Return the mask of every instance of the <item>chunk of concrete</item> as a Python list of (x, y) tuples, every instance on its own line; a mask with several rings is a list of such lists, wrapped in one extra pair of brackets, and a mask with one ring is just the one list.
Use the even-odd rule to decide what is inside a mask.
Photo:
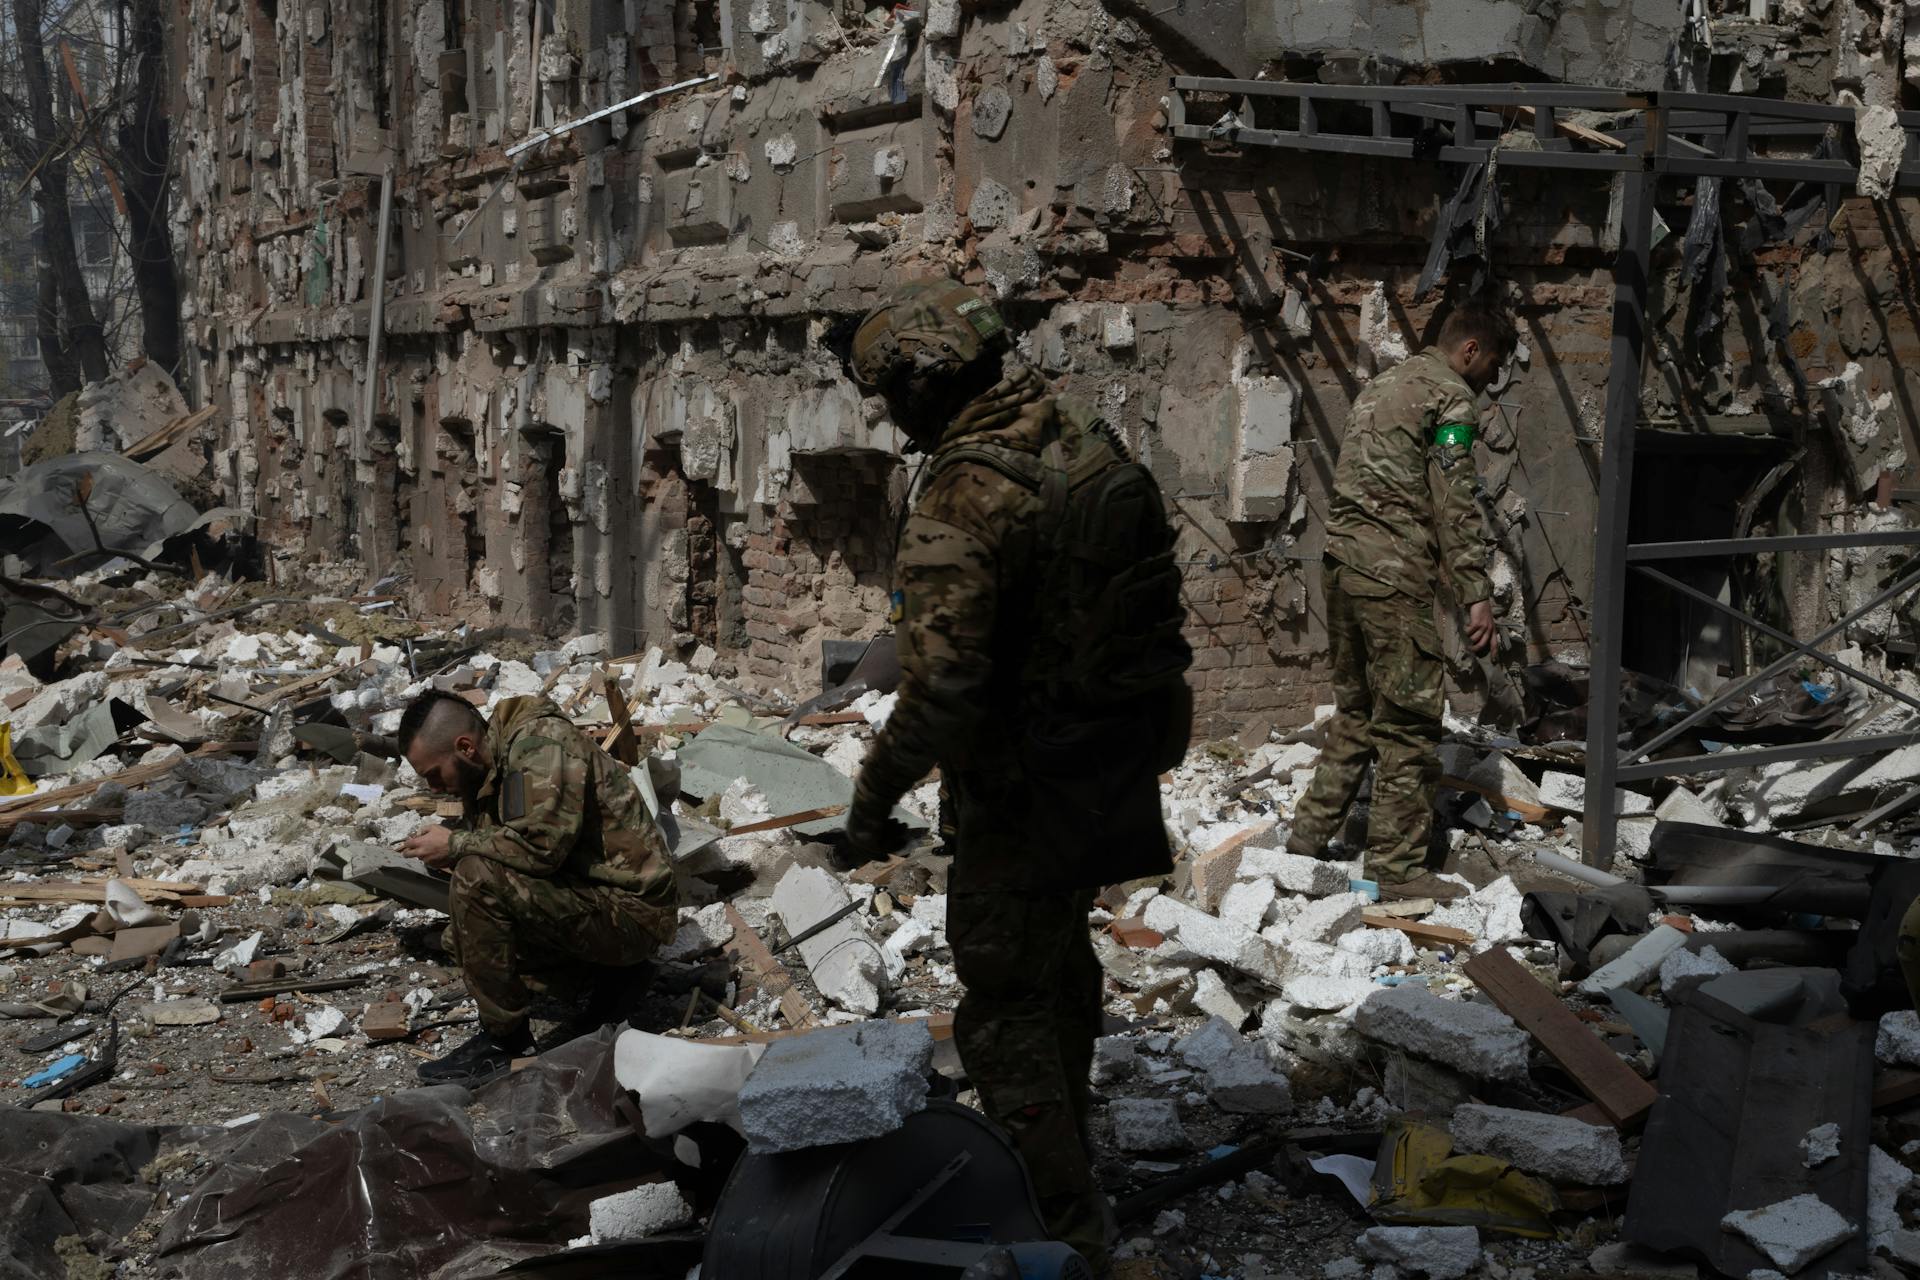
[(1329, 943), (1360, 925), (1362, 913), (1370, 901), (1364, 894), (1350, 892), (1338, 894), (1311, 902), (1287, 923), (1285, 935), (1290, 944), (1304, 942)]
[(1856, 1229), (1844, 1216), (1811, 1193), (1805, 1193), (1764, 1207), (1730, 1212), (1720, 1221), (1723, 1229), (1740, 1235), (1785, 1273), (1793, 1274), (1848, 1239)]
[(1210, 1101), (1223, 1111), (1235, 1114), (1273, 1115), (1284, 1114), (1293, 1108), (1288, 1078), (1275, 1069), (1263, 1048), (1254, 1044), (1248, 1044), (1236, 1050), (1204, 1073), (1204, 1084)]
[(1618, 1132), (1610, 1127), (1598, 1126), (1565, 1116), (1477, 1104), (1460, 1105), (1453, 1113), (1451, 1128), (1457, 1150), (1501, 1157), (1522, 1170), (1559, 1182), (1596, 1186), (1612, 1186), (1627, 1181), (1628, 1173)]
[(1424, 1276), (1432, 1280), (1456, 1280), (1467, 1275), (1478, 1265), (1481, 1253), (1477, 1229), (1473, 1227), (1399, 1226), (1381, 1226), (1367, 1229), (1356, 1239), (1355, 1247), (1360, 1256), (1371, 1261), (1390, 1264), (1404, 1272)]
[(1841, 1130), (1837, 1123), (1829, 1122), (1813, 1128), (1801, 1139), (1799, 1145), (1804, 1154), (1803, 1165), (1808, 1168), (1815, 1168), (1837, 1157), (1840, 1153)]
[(1403, 1112), (1414, 1112), (1447, 1118), (1460, 1106), (1470, 1101), (1477, 1087), (1475, 1081), (1459, 1073), (1433, 1063), (1411, 1057), (1402, 1051), (1389, 1055), (1382, 1079), (1382, 1091), (1391, 1105)]
[(1164, 894), (1149, 902), (1143, 915), (1146, 926), (1168, 937), (1173, 957), (1184, 956), (1225, 965), (1278, 988), (1284, 979), (1282, 958), (1268, 942), (1255, 933), (1229, 921), (1221, 920)]
[(1696, 953), (1683, 946), (1673, 951), (1662, 961), (1658, 971), (1663, 995), (1671, 1002), (1682, 1001), (1701, 985), (1714, 978), (1735, 971), (1735, 966), (1709, 944)]
[(1636, 990), (1655, 977), (1668, 957), (1686, 944), (1688, 934), (1663, 923), (1641, 938), (1629, 950), (1591, 974), (1579, 984), (1579, 992), (1593, 998), (1605, 998), (1607, 992), (1617, 988)]
[(1903, 1225), (1899, 1209), (1899, 1198), (1915, 1180), (1914, 1174), (1880, 1147), (1869, 1148), (1868, 1175), (1868, 1229), (1871, 1247), (1877, 1251)]
[(1196, 974), (1194, 992), (1191, 998), (1192, 1005), (1201, 1012), (1222, 1020), (1236, 1028), (1243, 1026), (1252, 1014), (1252, 1009), (1241, 1001), (1218, 974), (1209, 969), (1202, 969)]
[[(851, 1012), (869, 1016), (878, 1011), (884, 972), (884, 958), (858, 915), (846, 916), (797, 947), (816, 986), (827, 999)], [(798, 936), (852, 902), (844, 885), (827, 870), (793, 864), (774, 888), (771, 903), (790, 936)]]
[(750, 1151), (779, 1152), (860, 1140), (892, 1132), (926, 1105), (926, 1075), (931, 1065), (934, 1044), (925, 1022), (872, 1021), (778, 1040), (763, 1055), (739, 1093), (740, 1115)]
[(688, 1226), (693, 1220), (693, 1211), (675, 1183), (668, 1181), (646, 1184), (592, 1201), (589, 1205), (589, 1225), (593, 1244), (642, 1238)]
[[(1583, 775), (1557, 771), (1547, 771), (1543, 776), (1537, 788), (1540, 804), (1545, 807), (1583, 813), (1586, 802), (1586, 781)], [(1653, 807), (1650, 797), (1633, 791), (1616, 789), (1616, 813), (1624, 815), (1649, 813)]]
[(673, 940), (659, 952), (659, 959), (673, 961), (685, 960), (726, 944), (732, 939), (734, 932), (725, 903), (714, 903), (695, 910), (683, 910), (683, 920)]
[(1254, 848), (1243, 852), (1237, 875), (1242, 880), (1266, 879), (1286, 892), (1319, 897), (1348, 892), (1349, 880), (1346, 864), (1290, 853), (1276, 849)]
[(1270, 880), (1240, 881), (1229, 887), (1221, 898), (1217, 914), (1221, 918), (1256, 933), (1261, 929), (1277, 894), (1276, 887)]
[(1910, 1009), (1884, 1014), (1879, 1022), (1875, 1050), (1877, 1058), (1888, 1065), (1920, 1067), (1920, 1013)]
[(1283, 987), (1283, 997), (1296, 1008), (1319, 1012), (1330, 1012), (1347, 1009), (1360, 1003), (1381, 988), (1367, 978), (1336, 977), (1303, 974), (1289, 978)]
[(1399, 964), (1410, 964), (1417, 958), (1417, 948), (1408, 935), (1396, 929), (1363, 927), (1340, 935), (1334, 944), (1338, 950), (1361, 957), (1371, 968)]
[(1108, 1114), (1113, 1127), (1115, 1144), (1120, 1150), (1132, 1152), (1153, 1152), (1186, 1149), (1190, 1144), (1175, 1103), (1170, 1100), (1139, 1098), (1115, 1100), (1108, 1105)]
[(1236, 1028), (1219, 1018), (1210, 1018), (1206, 1023), (1180, 1040), (1173, 1049), (1174, 1055), (1187, 1066), (1199, 1071), (1206, 1071), (1223, 1062), (1233, 1053), (1249, 1044)]
[(1421, 986), (1405, 985), (1379, 990), (1362, 1002), (1354, 1018), (1355, 1028), (1372, 1040), (1434, 1060), (1481, 1079), (1522, 1080), (1527, 1072), (1528, 1036), (1505, 1014), (1491, 1007), (1443, 999)]

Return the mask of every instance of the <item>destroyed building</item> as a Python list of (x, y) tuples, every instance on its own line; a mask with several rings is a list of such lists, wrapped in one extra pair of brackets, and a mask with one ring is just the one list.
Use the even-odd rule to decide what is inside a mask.
[[(899, 431), (844, 378), (831, 333), (904, 279), (948, 273), (992, 294), (1051, 383), (1094, 404), (1159, 478), (1176, 516), (1201, 723), (1185, 760), (1159, 779), (1174, 873), (1103, 888), (1087, 921), (1103, 984), (1087, 1126), (1125, 1280), (1920, 1276), (1920, 1018), (1860, 998), (1920, 877), (1913, 545), (1916, 295), (1920, 24), (1882, 0), (1039, 1), (863, 8), (811, 0), (182, 0), (169, 8), (186, 357), (176, 387), (150, 363), (76, 395), (73, 446), (0, 494), (6, 565), (0, 693), (0, 1105), (0, 1277), (486, 1276), (511, 1266), (749, 1280), (791, 1234), (812, 1275), (858, 1251), (1042, 1242), (958, 1054), (937, 782), (922, 782), (895, 813), (924, 844), (849, 871), (838, 860), (855, 779), (895, 695), (823, 671), (884, 628), (895, 532), (916, 475)], [(1510, 672), (1453, 655), (1438, 827), (1452, 901), (1383, 899), (1352, 839), (1314, 859), (1286, 847), (1331, 717), (1319, 571), (1331, 474), (1349, 404), (1372, 376), (1419, 350), (1452, 298), (1491, 285), (1518, 313), (1522, 346), (1493, 388), (1476, 450)], [(431, 688), (484, 708), (538, 695), (620, 761), (659, 823), (685, 904), (631, 1021), (576, 1034), (575, 1009), (540, 1004), (535, 1049), (490, 1083), (419, 1089), (417, 1073), (480, 1018), (446, 934), (450, 885), (396, 849), (456, 810), (397, 755), (402, 708)], [(805, 1212), (799, 1176), (886, 1156), (885, 1190)], [(1754, 749), (1762, 763), (1713, 776), (1613, 755), (1663, 734), (1669, 754)], [(1701, 698), (1759, 685), (1703, 724)]]
[[(402, 576), (423, 608), (503, 624), (606, 632), (619, 650), (710, 645), (770, 678), (814, 659), (821, 638), (868, 636), (881, 625), (894, 529), (910, 470), (896, 434), (821, 346), (828, 322), (865, 311), (890, 279), (949, 271), (991, 290), (1022, 331), (1022, 353), (1067, 392), (1096, 403), (1176, 495), (1202, 709), (1218, 726), (1256, 712), (1282, 721), (1326, 700), (1316, 597), (1322, 515), (1346, 405), (1370, 374), (1420, 346), (1447, 286), (1420, 277), (1462, 166), (1177, 140), (1169, 127), (1169, 75), (1261, 77), (1325, 84), (1555, 82), (1642, 90), (1672, 86), (1790, 101), (1898, 108), (1907, 94), (1901, 6), (1851, 0), (1707, 5), (1690, 20), (1672, 3), (1248, 6), (1209, 0), (1165, 7), (1049, 0), (983, 8), (943, 2), (909, 14), (816, 2), (625, 0), (365, 6), (194, 0), (180, 20), (178, 251), (191, 279), (189, 400), (219, 410), (205, 429), (229, 503), (256, 510), (276, 544)], [(1660, 452), (1635, 482), (1634, 513), (1657, 536), (1728, 537), (1739, 524), (1809, 528), (1904, 523), (1901, 508), (1868, 507), (1881, 472), (1902, 476), (1915, 412), (1899, 353), (1912, 347), (1910, 204), (1845, 197), (1819, 214), (1832, 239), (1782, 235), (1766, 197), (1731, 181), (1661, 186), (1653, 300), (1658, 331), (1640, 413)], [(1619, 180), (1513, 166), (1453, 233), (1457, 256), (1506, 283), (1518, 305), (1524, 341), (1481, 449), (1503, 616), (1534, 659), (1585, 655)], [(1737, 662), (1728, 628), (1675, 599), (1630, 621), (1629, 665), (1683, 685)], [(1766, 598), (1781, 621), (1822, 620), (1872, 565), (1799, 559), (1766, 585), (1700, 578), (1709, 592)], [(1888, 609), (1862, 639), (1910, 650), (1912, 623)], [(1496, 128), (1502, 148), (1525, 148), (1532, 131), (1517, 115)]]

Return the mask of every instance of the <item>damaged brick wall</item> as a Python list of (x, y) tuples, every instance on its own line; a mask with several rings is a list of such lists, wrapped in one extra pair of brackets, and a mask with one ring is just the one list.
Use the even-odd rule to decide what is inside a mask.
[[(1161, 102), (1169, 72), (1218, 70), (1274, 17), (1211, 1), (1180, 9), (1061, 0), (978, 8), (934, 0), (911, 39), (881, 10), (809, 0), (456, 0), (444, 6), (355, 6), (343, 0), (184, 0), (175, 34), (183, 75), (177, 241), (189, 269), (194, 396), (223, 410), (222, 482), (282, 546), (403, 574), (422, 606), (492, 625), (608, 631), (617, 650), (710, 645), (758, 676), (808, 691), (823, 638), (868, 636), (882, 625), (893, 535), (910, 471), (878, 402), (862, 401), (820, 343), (829, 319), (863, 312), (897, 279), (949, 271), (995, 294), (1022, 333), (1021, 352), (1067, 392), (1098, 405), (1176, 496), (1201, 705), (1216, 724), (1300, 718), (1327, 699), (1317, 577), (1327, 493), (1347, 406), (1368, 377), (1419, 346), (1437, 311), (1413, 295), (1435, 215), (1459, 176), (1446, 166), (1173, 146)], [(1738, 416), (1773, 424), (1803, 462), (1782, 485), (1806, 522), (1859, 511), (1880, 470), (1907, 465), (1914, 332), (1906, 206), (1847, 202), (1834, 255), (1764, 247), (1735, 261), (1713, 350), (1690, 347), (1677, 248), (1694, 193), (1666, 184), (1659, 313), (1668, 340), (1648, 377), (1646, 417), (1706, 436)], [(1609, 355), (1613, 202), (1606, 181), (1506, 174), (1494, 266), (1515, 300), (1527, 349), (1495, 396), (1479, 459), (1501, 553), (1494, 574), (1517, 658), (1584, 657), (1600, 420)], [(1531, 73), (1825, 99), (1841, 75), (1865, 107), (1901, 104), (1902, 8), (1788, 0), (1686, 29), (1646, 4), (1608, 35), (1598, 5), (1488, 6), (1472, 22), (1526, 25)], [(1463, 41), (1427, 58), (1415, 44), (1359, 69), (1342, 50), (1291, 47), (1269, 70), (1295, 78), (1490, 79), (1509, 73)], [(1837, 607), (1872, 564), (1781, 571), (1783, 607), (1808, 616)], [(713, 72), (720, 80), (576, 129), (509, 160), (504, 151), (529, 135), (674, 79)], [(372, 423), (360, 422), (373, 292), (387, 300)], [(1826, 467), (1832, 412), (1867, 422), (1857, 456)], [(380, 172), (395, 173), (389, 261), (375, 279)], [(1794, 291), (1787, 343), (1763, 337), (1775, 291)], [(1751, 212), (1730, 196), (1727, 237), (1738, 245)], [(1467, 700), (1478, 677), (1452, 636)], [(1781, 350), (1814, 390), (1795, 396)], [(1776, 494), (1755, 518), (1781, 521)]]

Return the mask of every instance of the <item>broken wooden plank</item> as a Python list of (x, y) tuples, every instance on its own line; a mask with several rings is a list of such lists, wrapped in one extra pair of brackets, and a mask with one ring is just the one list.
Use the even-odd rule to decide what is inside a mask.
[(603, 692), (609, 707), (609, 715), (614, 728), (601, 743), (602, 748), (617, 760), (631, 768), (639, 762), (639, 744), (634, 729), (631, 710), (617, 679), (610, 670), (602, 669)]
[(1408, 920), (1369, 911), (1362, 914), (1362, 923), (1369, 927), (1391, 929), (1405, 933), (1413, 939), (1437, 944), (1456, 945), (1470, 944), (1475, 936), (1468, 931), (1456, 927), (1431, 924), (1420, 921)]
[(324, 979), (300, 980), (287, 979), (258, 983), (239, 983), (228, 987), (219, 993), (218, 999), (223, 1003), (235, 1003), (284, 994), (317, 993), (348, 989), (362, 985), (368, 980), (364, 976)]
[(729, 836), (781, 829), (833, 817), (845, 812), (847, 805), (830, 805), (773, 818), (769, 818), (729, 829), (722, 835)]
[(728, 949), (738, 962), (751, 970), (755, 986), (778, 996), (783, 1014), (796, 1030), (814, 1025), (815, 1019), (811, 1006), (794, 987), (791, 972), (777, 960), (765, 943), (729, 902), (724, 912), (735, 933)]
[(1875, 1111), (1900, 1105), (1920, 1098), (1920, 1072), (1906, 1071), (1885, 1071), (1875, 1078), (1870, 1108)]
[(1533, 1037), (1598, 1106), (1610, 1124), (1625, 1129), (1641, 1124), (1658, 1096), (1654, 1087), (1631, 1069), (1581, 1022), (1553, 992), (1549, 991), (1503, 949), (1496, 947), (1471, 958), (1462, 969), (1500, 1008)]

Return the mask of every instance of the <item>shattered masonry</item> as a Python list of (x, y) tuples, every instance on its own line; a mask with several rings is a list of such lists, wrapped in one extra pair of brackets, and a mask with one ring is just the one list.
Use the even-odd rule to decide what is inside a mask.
[[(1326, 699), (1316, 598), (1321, 516), (1340, 424), (1360, 381), (1420, 340), (1434, 303), (1414, 303), (1415, 264), (1456, 177), (1333, 157), (1209, 161), (1170, 144), (1160, 101), (1169, 72), (1250, 74), (1285, 50), (1290, 71), (1342, 84), (1430, 58), (1442, 76), (1656, 86), (1679, 76), (1701, 88), (1827, 101), (1834, 75), (1856, 76), (1867, 104), (1899, 104), (1901, 7), (1782, 0), (1764, 21), (1718, 14), (1705, 47), (1686, 35), (1672, 5), (1628, 4), (1602, 26), (1576, 5), (1316, 6), (1312, 28), (1223, 0), (1183, 8), (1034, 0), (986, 11), (938, 2), (911, 39), (875, 11), (804, 0), (563, 0), (534, 12), (525, 0), (434, 7), (192, 0), (180, 30), (178, 245), (190, 280), (191, 401), (216, 404), (217, 461), (228, 501), (258, 510), (280, 543), (407, 574), (419, 605), (507, 624), (605, 631), (619, 652), (707, 643), (768, 677), (815, 658), (819, 638), (867, 636), (880, 626), (903, 471), (894, 434), (819, 345), (826, 322), (864, 310), (884, 280), (947, 269), (994, 291), (1029, 337), (1025, 354), (1070, 392), (1097, 402), (1179, 498), (1203, 713), (1298, 717)], [(1665, 328), (1645, 418), (1713, 434), (1788, 431), (1830, 413), (1847, 442), (1844, 466), (1813, 458), (1788, 481), (1791, 505), (1809, 512), (1859, 507), (1881, 469), (1904, 465), (1913, 411), (1899, 357), (1920, 339), (1896, 292), (1908, 281), (1909, 205), (1843, 206), (1831, 257), (1774, 244), (1735, 275), (1709, 350), (1694, 349), (1674, 237), (1662, 257)], [(1607, 184), (1506, 173), (1495, 266), (1521, 289), (1524, 354), (1484, 434), (1481, 468), (1500, 540), (1497, 604), (1541, 657), (1583, 648), (1597, 428), (1609, 347), (1611, 204)], [(1785, 570), (1794, 622), (1842, 608), (1880, 560)], [(573, 131), (507, 161), (504, 151), (530, 134), (647, 90), (715, 72), (721, 79)], [(370, 297), (383, 282), (387, 303), (371, 424), (361, 421)], [(386, 280), (374, 282), (379, 172), (395, 173)], [(1791, 293), (1790, 330), (1776, 346), (1751, 322)], [(1332, 250), (1334, 265), (1317, 277), (1279, 250)], [(1685, 228), (1687, 192), (1666, 189), (1663, 223)], [(1795, 407), (1794, 380), (1843, 379)], [(1751, 212), (1729, 191), (1727, 217), (1744, 225)]]

